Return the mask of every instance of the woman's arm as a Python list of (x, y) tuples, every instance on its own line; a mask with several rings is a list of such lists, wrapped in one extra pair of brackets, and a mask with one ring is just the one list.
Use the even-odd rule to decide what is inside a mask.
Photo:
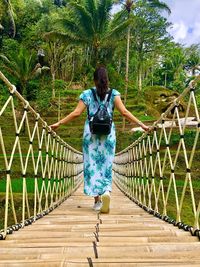
[(123, 116), (128, 120), (133, 123), (135, 123), (139, 125), (143, 130), (148, 131), (149, 129), (149, 127), (144, 124), (140, 121), (133, 115), (132, 114), (132, 113), (127, 110), (122, 101), (120, 97), (121, 96), (115, 96), (115, 101), (114, 99), (115, 106), (117, 109), (121, 114)]
[(60, 125), (65, 124), (66, 124), (80, 116), (83, 112), (85, 110), (86, 106), (82, 100), (79, 100), (77, 107), (68, 115), (67, 116), (56, 123), (49, 126), (54, 130), (57, 129)]

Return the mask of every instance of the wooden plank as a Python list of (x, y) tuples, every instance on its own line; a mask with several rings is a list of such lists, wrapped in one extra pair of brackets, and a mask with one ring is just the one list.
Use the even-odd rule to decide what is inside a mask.
[[(70, 242), (83, 243), (96, 241), (96, 240), (93, 234), (93, 236), (75, 237), (59, 237), (59, 240), (56, 236), (55, 238), (51, 237), (35, 238), (31, 238), (30, 242), (30, 238), (12, 239), (13, 240), (7, 239), (3, 242), (4, 246), (5, 247), (11, 244), (24, 244), (32, 242), (31, 243), (31, 244), (36, 243), (41, 243), (41, 241), (44, 243), (50, 243), (67, 242), (72, 243)], [(195, 237), (186, 236), (184, 237), (171, 236), (159, 237), (132, 237), (128, 236), (130, 237), (126, 237), (126, 244), (147, 243), (167, 243), (165, 242), (172, 243), (190, 243), (197, 242), (199, 238)], [(114, 236), (110, 237), (106, 237), (102, 236), (99, 238), (101, 244), (108, 245), (113, 244), (113, 246), (117, 243), (121, 245), (123, 241), (121, 237)]]
[[(66, 224), (66, 225), (55, 224), (41, 225), (37, 225), (33, 226), (30, 230), (27, 229), (27, 231), (32, 231), (32, 232), (37, 231), (48, 231), (55, 232), (60, 231), (64, 232), (81, 231), (88, 232), (94, 231), (96, 226), (97, 222), (93, 224), (78, 224), (70, 225)], [(148, 226), (141, 224), (137, 225), (132, 223), (133, 224), (128, 223), (130, 224), (123, 224), (125, 225), (119, 224), (112, 224), (106, 225), (108, 224), (103, 224), (99, 225), (99, 228), (100, 232), (117, 231), (139, 231), (147, 230), (147, 226), (149, 230), (158, 230), (162, 231), (169, 228), (165, 225), (155, 225), (149, 224)]]
[(92, 210), (93, 199), (85, 196), (81, 193), (82, 188), (79, 188), (77, 192), (48, 215), (29, 226), (22, 229), (7, 237), (5, 241), (0, 241), (0, 266), (8, 266), (21, 267), (26, 266), (51, 267), (76, 267), (89, 266), (89, 258), (95, 267), (144, 266), (200, 266), (200, 244), (197, 237), (192, 237), (190, 233), (179, 229), (147, 213), (136, 205), (126, 197), (114, 186), (112, 196), (111, 209), (109, 214), (99, 214)]

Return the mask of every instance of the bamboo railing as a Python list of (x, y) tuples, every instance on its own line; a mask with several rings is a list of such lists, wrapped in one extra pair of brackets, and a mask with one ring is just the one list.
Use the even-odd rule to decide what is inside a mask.
[(33, 222), (47, 214), (55, 208), (62, 202), (78, 187), (82, 180), (83, 165), (82, 154), (70, 146), (59, 137), (35, 111), (25, 99), (20, 95), (15, 86), (11, 84), (0, 71), (0, 77), (4, 82), (10, 94), (4, 104), (0, 109), (0, 191), (1, 207), (0, 205), (1, 224), (0, 239), (4, 239), (6, 235)]
[[(150, 213), (162, 219), (179, 227), (189, 231), (194, 235), (200, 236), (200, 170), (199, 166), (200, 154), (200, 140), (199, 136), (200, 130), (200, 119), (195, 94), (197, 79), (190, 84), (179, 97), (175, 99), (171, 105), (153, 125), (149, 133), (143, 133), (140, 138), (133, 143), (128, 147), (116, 155), (113, 168), (114, 172), (115, 182), (122, 191), (140, 206)], [(182, 103), (185, 103), (184, 111)]]

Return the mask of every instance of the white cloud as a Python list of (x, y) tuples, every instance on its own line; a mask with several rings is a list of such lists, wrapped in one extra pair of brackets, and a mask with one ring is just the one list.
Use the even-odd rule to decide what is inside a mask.
[(200, 0), (164, 0), (164, 2), (168, 4), (171, 9), (172, 12), (170, 16), (168, 16), (168, 20), (174, 24), (170, 30), (170, 32), (174, 37), (175, 41), (186, 45), (190, 45), (194, 43), (200, 43), (200, 18), (199, 14), (200, 6)]
[(196, 22), (194, 25), (193, 32), (194, 34), (193, 35), (192, 42), (195, 43), (200, 43), (200, 22)]
[(171, 33), (174, 37), (175, 42), (181, 42), (186, 39), (188, 30), (187, 26), (185, 25), (183, 21), (179, 21), (181, 22), (177, 22), (173, 24), (171, 29), (170, 31)]

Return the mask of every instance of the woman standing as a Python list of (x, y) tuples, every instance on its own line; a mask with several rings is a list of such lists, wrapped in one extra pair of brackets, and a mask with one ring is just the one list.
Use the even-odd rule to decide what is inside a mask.
[[(112, 165), (115, 153), (116, 139), (114, 122), (112, 125), (110, 135), (100, 135), (92, 134), (90, 131), (88, 117), (85, 123), (83, 138), (83, 148), (84, 170), (84, 194), (94, 197), (94, 203), (93, 210), (104, 212), (109, 212), (110, 197), (110, 193), (112, 190)], [(95, 99), (91, 89), (86, 90), (80, 95), (79, 102), (74, 111), (64, 118), (50, 127), (54, 130), (63, 124), (66, 124), (82, 114), (82, 113), (87, 107), (88, 114), (91, 118), (95, 114), (98, 108), (96, 100), (97, 100), (99, 105), (106, 103), (110, 90), (108, 86), (108, 78), (106, 69), (102, 67), (95, 69), (94, 75), (95, 91), (96, 99)], [(149, 128), (141, 122), (126, 109), (120, 98), (120, 93), (116, 90), (112, 88), (110, 99), (107, 108), (109, 114), (112, 118), (114, 107), (126, 118), (131, 122), (137, 123), (140, 127), (141, 126), (146, 132)]]

